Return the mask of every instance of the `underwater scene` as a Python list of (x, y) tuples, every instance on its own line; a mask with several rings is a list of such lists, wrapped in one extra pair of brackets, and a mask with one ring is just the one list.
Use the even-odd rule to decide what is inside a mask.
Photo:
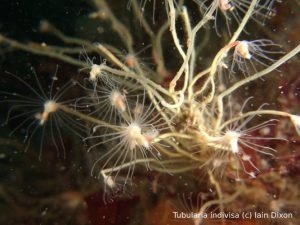
[(0, 6), (0, 224), (13, 225), (249, 225), (300, 225), (300, 0), (29, 0), (2, 0)]

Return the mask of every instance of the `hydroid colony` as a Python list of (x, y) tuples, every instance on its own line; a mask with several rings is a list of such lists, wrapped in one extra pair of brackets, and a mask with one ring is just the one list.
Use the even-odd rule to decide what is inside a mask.
[[(126, 188), (130, 190), (130, 184), (134, 183), (134, 172), (138, 170), (148, 174), (150, 170), (173, 175), (198, 170), (206, 174), (203, 178), (216, 187), (216, 200), (209, 201), (199, 211), (206, 210), (210, 204), (219, 206), (221, 210), (227, 209), (227, 203), (250, 191), (252, 187), (247, 187), (249, 179), (257, 179), (261, 171), (259, 160), (273, 158), (276, 154), (276, 150), (265, 142), (290, 141), (280, 137), (256, 134), (263, 129), (268, 129), (276, 124), (280, 117), (289, 118), (299, 135), (300, 119), (298, 115), (287, 112), (272, 110), (269, 106), (263, 105), (252, 111), (247, 111), (249, 102), (256, 100), (250, 98), (243, 100), (234, 95), (236, 91), (276, 70), (300, 52), (300, 44), (286, 54), (279, 45), (268, 39), (243, 40), (239, 37), (248, 32), (245, 27), (249, 23), (255, 23), (261, 26), (270, 18), (275, 15), (275, 0), (231, 1), (216, 0), (210, 1), (180, 1), (169, 0), (152, 2), (154, 7), (151, 23), (147, 21), (147, 1), (139, 2), (135, 0), (129, 1), (130, 10), (147, 36), (150, 43), (154, 66), (146, 65), (138, 58), (134, 46), (134, 38), (130, 31), (113, 12), (105, 0), (93, 0), (94, 6), (98, 10), (90, 14), (91, 18), (110, 23), (113, 30), (119, 37), (130, 58), (123, 56), (122, 51), (111, 45), (101, 42), (94, 44), (84, 40), (67, 36), (46, 21), (41, 22), (40, 31), (53, 34), (66, 43), (83, 46), (85, 62), (77, 60), (69, 56), (67, 46), (62, 52), (44, 43), (42, 46), (29, 46), (1, 36), (0, 41), (14, 48), (52, 57), (80, 67), (83, 82), (71, 81), (72, 88), (80, 89), (84, 96), (74, 96), (66, 101), (59, 101), (71, 86), (67, 84), (59, 89), (57, 93), (53, 93), (53, 83), (60, 75), (55, 75), (49, 91), (45, 91), (41, 85), (37, 76), (35, 87), (15, 75), (7, 74), (22, 84), (36, 99), (7, 91), (2, 91), (3, 102), (10, 104), (8, 121), (25, 116), (27, 117), (17, 130), (24, 125), (26, 130), (26, 140), (28, 144), (38, 128), (43, 130), (43, 135), (47, 124), (52, 142), (58, 150), (65, 149), (62, 130), (69, 128), (88, 145), (88, 155), (98, 151), (99, 157), (94, 159), (90, 174), (103, 181), (105, 192), (113, 195), (121, 192)], [(208, 27), (213, 28), (209, 31), (213, 35), (230, 37), (224, 46), (218, 50), (206, 69), (200, 69), (197, 48), (202, 43), (198, 35)], [(169, 72), (163, 40), (164, 33), (169, 33), (176, 61), (176, 70), (173, 74)], [(165, 5), (166, 16), (167, 20), (157, 31), (151, 30), (158, 13), (154, 11), (156, 5)], [(88, 57), (91, 51), (102, 55), (100, 62)], [(192, 6), (200, 7), (200, 15), (196, 18), (192, 17)], [(225, 180), (229, 177), (235, 181), (229, 187)], [(256, 116), (267, 118), (261, 122), (256, 122)], [(43, 148), (44, 135), (40, 141), (41, 153)], [(55, 132), (60, 138), (58, 143), (54, 137)], [(220, 182), (216, 182), (215, 177), (220, 178)], [(226, 192), (227, 198), (222, 193)]]

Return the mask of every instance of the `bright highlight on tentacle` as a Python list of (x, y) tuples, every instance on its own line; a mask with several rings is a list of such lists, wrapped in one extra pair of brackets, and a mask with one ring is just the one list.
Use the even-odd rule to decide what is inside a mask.
[(300, 116), (296, 115), (291, 115), (290, 118), (292, 122), (293, 123), (297, 133), (298, 133), (299, 137), (300, 135)]

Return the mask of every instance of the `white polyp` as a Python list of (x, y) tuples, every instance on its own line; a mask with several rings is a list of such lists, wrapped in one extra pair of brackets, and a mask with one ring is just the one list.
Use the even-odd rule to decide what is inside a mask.
[(266, 136), (266, 135), (270, 135), (271, 131), (270, 127), (265, 127), (259, 130), (259, 132), (260, 134)]
[(239, 152), (238, 142), (239, 136), (240, 138), (240, 133), (233, 131), (227, 131), (224, 136), (224, 140), (227, 145), (229, 146), (231, 151), (235, 154)]
[(243, 58), (247, 59), (251, 59), (252, 55), (250, 54), (249, 47), (249, 43), (246, 41), (239, 41), (235, 48), (235, 50), (238, 54), (239, 55)]
[(131, 123), (127, 128), (126, 133), (127, 131), (127, 136), (129, 144), (129, 148), (132, 150), (137, 146), (142, 146), (146, 148), (150, 148), (148, 147), (150, 146), (148, 141), (142, 133), (141, 127), (136, 123)]
[(111, 188), (114, 188), (115, 187), (115, 183), (112, 177), (110, 176), (105, 175), (102, 171), (101, 174), (102, 174), (105, 184)]
[(123, 95), (117, 90), (113, 90), (110, 94), (109, 98), (110, 100), (111, 105), (118, 109), (119, 111), (124, 112), (126, 111), (126, 106), (125, 99), (124, 95)]
[(44, 103), (44, 109), (43, 113), (38, 113), (34, 116), (39, 120), (40, 120), (40, 125), (42, 125), (48, 120), (49, 116), (49, 114), (57, 111), (58, 109), (58, 105), (55, 101), (51, 100), (49, 100)]
[(223, 11), (231, 10), (232, 6), (229, 0), (220, 0), (219, 5), (220, 9)]
[(216, 168), (220, 167), (222, 165), (223, 161), (220, 159), (214, 159), (213, 162), (213, 167)]
[(44, 105), (44, 112), (51, 113), (52, 113), (58, 110), (58, 105), (55, 101), (51, 100), (47, 101), (46, 101)]
[(256, 174), (254, 172), (250, 172), (249, 174), (251, 178), (255, 179), (256, 178)]
[(296, 131), (298, 134), (299, 136), (300, 134), (300, 116), (296, 115), (291, 115), (290, 118), (295, 127)]
[(250, 161), (251, 159), (251, 157), (249, 155), (245, 154), (242, 156), (242, 160), (245, 161)]
[(143, 135), (148, 142), (149, 143), (153, 142), (154, 140), (159, 134), (158, 130), (154, 129), (151, 129), (144, 133), (144, 135)]
[(91, 67), (90, 76), (90, 80), (95, 81), (97, 80), (97, 78), (101, 73), (101, 65), (93, 64)]

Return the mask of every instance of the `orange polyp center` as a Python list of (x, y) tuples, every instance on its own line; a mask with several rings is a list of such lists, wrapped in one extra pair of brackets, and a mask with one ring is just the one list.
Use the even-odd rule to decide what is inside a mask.
[(126, 56), (126, 62), (128, 66), (128, 67), (132, 68), (136, 67), (137, 62), (135, 57), (133, 55), (129, 54)]
[(144, 136), (148, 143), (152, 143), (154, 140), (159, 134), (159, 132), (155, 129), (153, 130), (152, 130), (148, 132), (145, 133)]
[(112, 91), (112, 92), (110, 96), (111, 105), (115, 107), (122, 112), (125, 112), (126, 110), (125, 98), (119, 91), (116, 90)]
[(133, 123), (129, 125), (127, 129), (128, 135), (129, 144), (129, 148), (132, 150), (137, 146), (143, 146), (147, 148), (149, 147), (149, 143), (147, 139), (143, 135), (141, 131), (141, 129), (139, 125), (135, 123)]
[(58, 110), (58, 105), (55, 101), (51, 100), (47, 101), (44, 105), (44, 112), (46, 112), (50, 113), (54, 112)]
[(123, 112), (126, 111), (126, 106), (124, 102), (124, 99), (121, 97), (120, 97), (116, 99), (116, 108), (120, 109), (119, 110)]
[(240, 54), (238, 55), (242, 55), (240, 56), (247, 59), (251, 59), (251, 55), (249, 51), (248, 43), (244, 41), (241, 41), (236, 47), (236, 51)]
[(47, 121), (49, 117), (49, 113), (47, 112), (43, 112), (40, 119), (40, 124), (42, 125)]
[(49, 114), (57, 111), (58, 109), (58, 105), (55, 101), (51, 100), (50, 100), (46, 102), (45, 102), (44, 106), (44, 110), (42, 114), (40, 116), (39, 114), (40, 124), (42, 125), (48, 120), (49, 116)]

